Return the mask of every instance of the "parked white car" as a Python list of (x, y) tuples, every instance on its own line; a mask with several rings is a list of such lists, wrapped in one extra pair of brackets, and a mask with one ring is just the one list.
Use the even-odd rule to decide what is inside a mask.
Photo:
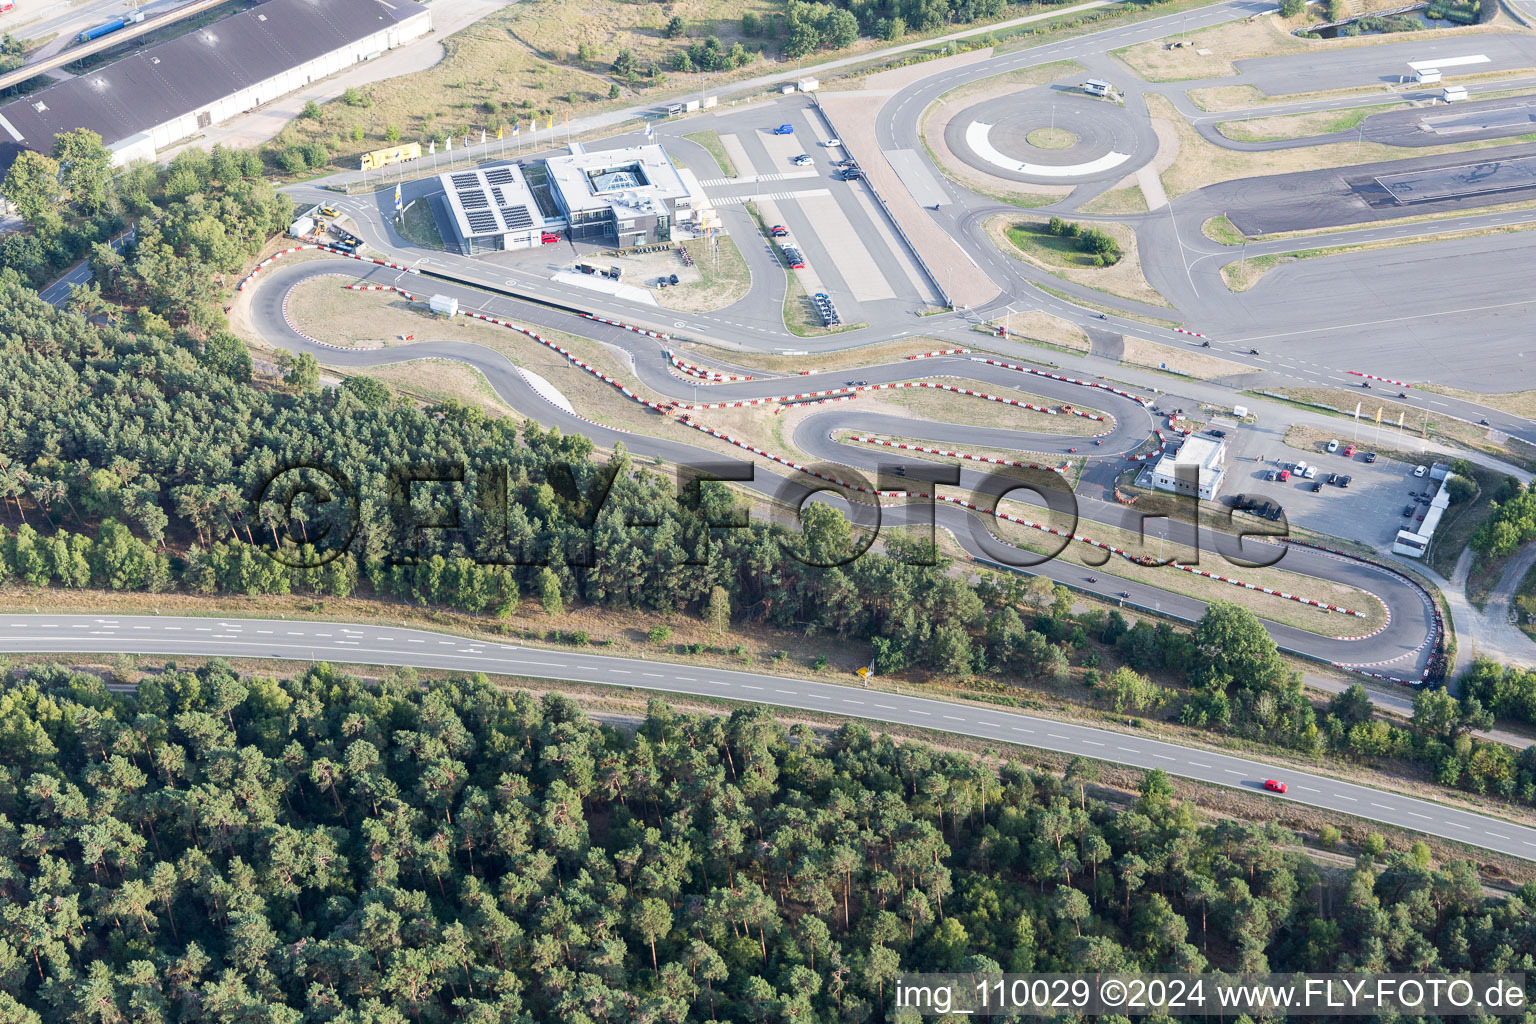
[(1318, 470), (1316, 466), (1308, 466), (1303, 475), (1306, 480), (1314, 479), (1317, 475)]
[(1328, 453), (1336, 453), (1339, 447), (1339, 443), (1337, 439), (1330, 439), (1327, 444), (1326, 449)]
[(1427, 468), (1422, 465), (1415, 467), (1413, 474), (1414, 478), (1421, 478), (1425, 476), (1427, 472)]

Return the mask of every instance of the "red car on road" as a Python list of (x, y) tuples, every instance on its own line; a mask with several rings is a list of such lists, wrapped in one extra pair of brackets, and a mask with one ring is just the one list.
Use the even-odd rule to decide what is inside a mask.
[(789, 233), (787, 228), (783, 225), (775, 225), (770, 228), (770, 232), (773, 237), (786, 237)]
[(1283, 794), (1287, 792), (1287, 787), (1286, 783), (1271, 779), (1266, 779), (1263, 783), (1264, 788), (1270, 791)]

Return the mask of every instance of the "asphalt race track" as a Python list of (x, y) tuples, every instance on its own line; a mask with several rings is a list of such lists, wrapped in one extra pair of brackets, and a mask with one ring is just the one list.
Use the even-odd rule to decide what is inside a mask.
[(32, 615), (0, 617), (0, 651), (249, 658), (359, 665), (403, 666), (563, 680), (760, 703), (935, 730), (1088, 757), (1259, 793), (1269, 777), (1287, 782), (1289, 793), (1271, 797), (1423, 832), (1495, 852), (1536, 860), (1536, 830), (1438, 803), (1353, 784), (1287, 767), (1149, 739), (1134, 734), (1074, 725), (1005, 711), (889, 692), (746, 672), (537, 649), (383, 625), (232, 618)]
[[(832, 432), (922, 434), (918, 440), (974, 448), (999, 448), (1056, 455), (1088, 454), (1111, 475), (1124, 467), (1126, 455), (1147, 444), (1157, 421), (1141, 399), (984, 363), (964, 356), (945, 356), (828, 373), (706, 385), (700, 402), (732, 401), (843, 388), (850, 374), (874, 386), (926, 377), (1023, 390), (1053, 401), (1102, 410), (1114, 418), (1098, 446), (1081, 437), (926, 422), (863, 411), (854, 403), (841, 403), (809, 416), (796, 427), (795, 445), (844, 480), (886, 490), (905, 489), (911, 484), (890, 475), (893, 464), (909, 466), (915, 479), (939, 464), (901, 457), (896, 450), (836, 441)], [(337, 258), (274, 267), (255, 280), (251, 313), (257, 329), (272, 343), (294, 351), (309, 351), (326, 364), (346, 369), (426, 358), (453, 359), (478, 369), (506, 404), (546, 425), (589, 436), (600, 448), (622, 443), (632, 452), (679, 465), (719, 462), (720, 454), (681, 442), (612, 429), (563, 411), (536, 393), (503, 355), (473, 343), (425, 341), (370, 351), (321, 347), (292, 328), (284, 313), (284, 297), (298, 282), (344, 270), (422, 290), (419, 279), (369, 264)], [(1388, 625), (1368, 638), (1342, 639), (1267, 620), (1265, 626), (1284, 651), (1398, 680), (1419, 681), (1431, 655), (1434, 617), (1429, 597), (1404, 577), (1363, 562), (1304, 547), (1287, 546), (1282, 565), (1288, 571), (1360, 588), (1377, 597), (1389, 611)], [(1045, 576), (1102, 599), (1188, 621), (1203, 615), (1205, 602), (1107, 573), (1091, 583), (1089, 571), (1064, 560), (1046, 561), (996, 539), (983, 516), (951, 503), (886, 504), (880, 520), (890, 526), (932, 524), (951, 533), (970, 554)], [(434, 280), (430, 287), (458, 297), (461, 307), (539, 327), (553, 327), (594, 337), (629, 354), (640, 381), (668, 398), (691, 402), (696, 386), (670, 373), (658, 339), (501, 296)], [(1154, 517), (1143, 527), (1141, 514), (1085, 493), (1076, 495), (1077, 533), (1091, 535), (1097, 523), (1193, 546), (1203, 552), (1201, 569), (1242, 578), (1232, 535)], [(749, 490), (795, 506), (819, 483), (788, 470), (781, 476), (758, 468)], [(1009, 476), (962, 465), (952, 493), (989, 509)], [(1275, 556), (1250, 539), (1241, 550), (1250, 562), (1267, 563)], [(852, 492), (852, 502), (867, 504), (872, 498)], [(842, 466), (863, 475), (854, 479)]]

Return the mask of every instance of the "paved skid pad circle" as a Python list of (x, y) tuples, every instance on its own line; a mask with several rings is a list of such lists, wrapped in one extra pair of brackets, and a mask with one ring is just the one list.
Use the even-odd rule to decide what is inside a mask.
[[(1124, 174), (1128, 161), (1143, 162), (1151, 155), (1139, 141), (1131, 115), (1117, 104), (1046, 87), (1037, 87), (979, 102), (961, 111), (946, 127), (946, 140), (951, 151), (977, 170), (1024, 182), (1080, 182)], [(1045, 149), (1029, 143), (1029, 133), (1052, 127), (1071, 134), (1075, 142), (1061, 149)]]

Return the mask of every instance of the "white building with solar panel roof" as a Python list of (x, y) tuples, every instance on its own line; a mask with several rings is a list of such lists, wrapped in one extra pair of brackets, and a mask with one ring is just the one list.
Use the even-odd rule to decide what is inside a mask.
[(508, 164), (447, 173), (440, 176), (449, 209), (463, 249), (468, 254), (524, 248), (539, 245), (544, 233), (563, 230), (565, 221), (546, 199), (546, 205), (554, 216), (547, 216), (519, 166)]
[(474, 254), (536, 246), (553, 234), (568, 235), (572, 240), (625, 248), (692, 238), (699, 233), (697, 212), (708, 208), (702, 196), (695, 195), (661, 146), (650, 145), (588, 153), (578, 144), (571, 144), (571, 154), (525, 164), (512, 163), (445, 173), (439, 176), (462, 252)]

